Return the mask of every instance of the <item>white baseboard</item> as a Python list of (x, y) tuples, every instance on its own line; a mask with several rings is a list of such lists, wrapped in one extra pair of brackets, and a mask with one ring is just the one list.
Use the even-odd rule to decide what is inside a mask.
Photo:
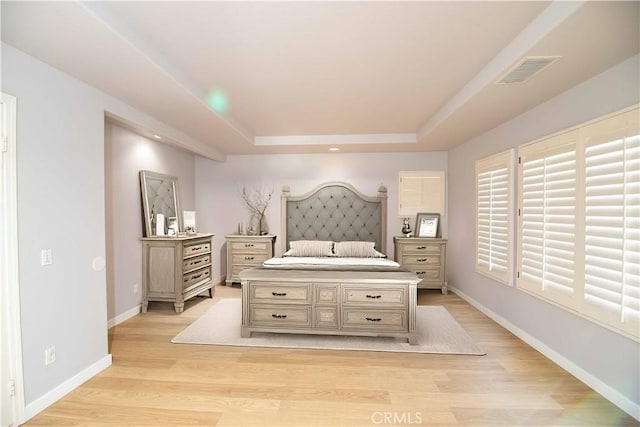
[(109, 354), (96, 362), (84, 370), (80, 372), (68, 380), (61, 384), (26, 406), (25, 411), (25, 422), (30, 419), (67, 394), (112, 364), (112, 356)]
[(511, 332), (519, 338), (567, 371), (598, 393), (631, 416), (640, 421), (640, 405), (634, 402), (610, 386), (583, 369), (548, 346), (521, 329), (514, 325), (506, 319), (486, 307), (474, 299), (458, 289), (450, 286), (449, 289), (500, 325)]
[(108, 327), (109, 329), (135, 316), (141, 312), (141, 305), (138, 305), (127, 311), (122, 313), (114, 318), (108, 320)]

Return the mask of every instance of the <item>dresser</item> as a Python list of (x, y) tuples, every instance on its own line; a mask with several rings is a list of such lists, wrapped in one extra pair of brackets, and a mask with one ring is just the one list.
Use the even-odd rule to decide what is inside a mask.
[(212, 271), (212, 244), (213, 234), (197, 234), (192, 236), (176, 237), (156, 237), (142, 238), (143, 248), (143, 288), (142, 311), (146, 313), (149, 301), (173, 302), (176, 313), (181, 313), (184, 309), (184, 301), (208, 290), (210, 298), (213, 294)]
[(226, 285), (230, 286), (234, 283), (240, 283), (239, 273), (243, 270), (262, 264), (263, 261), (273, 257), (274, 251), (275, 235), (264, 235), (256, 236), (231, 234), (225, 236), (227, 244), (227, 268)]
[(403, 267), (415, 272), (421, 281), (418, 285), (418, 289), (441, 289), (443, 294), (447, 294), (447, 284), (445, 276), (446, 239), (432, 238), (406, 237), (394, 237), (394, 259)]
[(419, 280), (414, 273), (406, 271), (394, 271), (390, 272), (273, 270), (261, 268), (251, 268), (240, 273), (242, 280), (243, 315), (241, 333), (242, 337), (250, 337), (252, 332), (266, 332), (335, 335), (372, 336), (388, 336), (406, 338), (411, 345), (417, 343), (416, 322), (416, 285)]

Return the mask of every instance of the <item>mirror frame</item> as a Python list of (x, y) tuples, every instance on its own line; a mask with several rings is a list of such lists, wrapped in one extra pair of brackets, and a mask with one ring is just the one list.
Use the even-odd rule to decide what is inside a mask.
[[(157, 235), (151, 229), (151, 210), (155, 204), (149, 199), (150, 195), (150, 183), (156, 181), (169, 181), (173, 193), (175, 217), (177, 218), (179, 232), (183, 230), (182, 217), (182, 213), (180, 207), (180, 200), (178, 188), (178, 178), (174, 176), (144, 170), (139, 171), (140, 178), (143, 225), (143, 237), (152, 237)], [(164, 214), (167, 221), (169, 216), (164, 212), (155, 212)], [(161, 237), (167, 237), (166, 235)]]

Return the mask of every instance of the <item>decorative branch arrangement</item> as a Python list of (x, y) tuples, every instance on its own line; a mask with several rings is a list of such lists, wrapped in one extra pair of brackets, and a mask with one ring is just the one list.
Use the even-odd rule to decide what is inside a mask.
[(265, 196), (261, 190), (261, 188), (250, 191), (244, 186), (243, 187), (241, 193), (242, 198), (251, 213), (253, 217), (257, 218), (258, 235), (262, 234), (263, 223), (266, 209), (267, 209), (273, 193), (273, 189), (268, 192)]

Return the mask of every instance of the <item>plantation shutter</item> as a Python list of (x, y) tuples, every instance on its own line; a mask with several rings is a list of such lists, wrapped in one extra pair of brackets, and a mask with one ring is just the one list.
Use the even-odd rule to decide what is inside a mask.
[(476, 168), (477, 226), (476, 233), (476, 270), (479, 272), (506, 284), (511, 285), (512, 274), (511, 269), (511, 240), (512, 236), (511, 225), (513, 213), (512, 205), (513, 159), (513, 149), (508, 151), (476, 161)]
[(635, 110), (583, 128), (583, 137), (585, 141), (585, 248), (584, 259), (585, 267), (584, 310), (589, 314), (605, 322), (631, 333), (638, 334), (640, 311), (640, 136), (638, 132), (638, 111)]
[(519, 226), (520, 246), (518, 263), (520, 274), (519, 287), (561, 303), (570, 301), (574, 292), (575, 275), (576, 241), (576, 145), (580, 133), (576, 130), (523, 147), (520, 152), (520, 160), (521, 164), (519, 178), (520, 207)]
[(399, 171), (399, 216), (413, 216), (420, 212), (427, 213), (438, 213), (445, 216), (445, 176), (444, 171)]
[(611, 329), (638, 340), (640, 333), (640, 108), (634, 107), (623, 112), (608, 116), (577, 127), (567, 132), (519, 147), (520, 162), (518, 188), (520, 204), (518, 223), (518, 270), (517, 287), (554, 303)]

